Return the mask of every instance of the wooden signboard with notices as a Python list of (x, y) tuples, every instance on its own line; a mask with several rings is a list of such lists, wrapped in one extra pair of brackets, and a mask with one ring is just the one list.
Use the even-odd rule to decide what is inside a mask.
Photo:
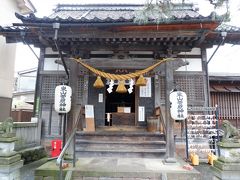
[(84, 128), (84, 131), (89, 131), (94, 132), (95, 130), (95, 126), (94, 113), (94, 109), (93, 105), (85, 105), (85, 116), (86, 128)]

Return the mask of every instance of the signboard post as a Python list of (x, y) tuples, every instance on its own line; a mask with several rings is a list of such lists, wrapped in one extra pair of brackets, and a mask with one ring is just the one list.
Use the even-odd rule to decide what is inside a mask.
[(65, 145), (65, 130), (66, 126), (67, 114), (71, 109), (71, 102), (72, 90), (70, 86), (64, 85), (58, 85), (60, 86), (56, 86), (55, 91), (54, 107), (56, 112), (61, 116), (61, 120), (63, 115), (64, 115), (63, 130), (63, 138), (62, 149)]

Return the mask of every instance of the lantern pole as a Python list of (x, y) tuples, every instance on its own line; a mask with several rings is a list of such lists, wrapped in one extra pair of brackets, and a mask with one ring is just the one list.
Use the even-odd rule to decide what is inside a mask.
[[(64, 113), (63, 117), (64, 115), (63, 122), (63, 140), (62, 147), (66, 146), (65, 145), (66, 139), (66, 125), (67, 117), (67, 113)], [(62, 114), (61, 115), (62, 117)]]

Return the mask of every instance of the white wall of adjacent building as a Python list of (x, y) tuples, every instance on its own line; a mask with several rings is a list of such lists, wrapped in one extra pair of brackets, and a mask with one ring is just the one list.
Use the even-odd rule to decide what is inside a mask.
[[(0, 37), (0, 121), (4, 120), (4, 119), (10, 115), (12, 96), (14, 80), (14, 71), (16, 52), (16, 44), (7, 44), (6, 41), (5, 37), (1, 36)], [(22, 5), (20, 9), (20, 3), (25, 3), (25, 1), (13, 0), (1, 0), (0, 11), (0, 26), (7, 26), (11, 25), (11, 23), (15, 22), (19, 22), (19, 21), (15, 16), (15, 12), (21, 13), (24, 10), (26, 10)]]
[[(0, 88), (0, 121), (2, 121), (8, 116), (9, 116), (11, 105), (12, 92), (13, 88), (14, 78), (14, 67), (16, 52), (16, 44), (6, 44), (6, 42), (5, 37), (1, 36), (0, 37)], [(0, 13), (1, 11), (0, 21), (0, 25), (3, 26), (10, 25), (11, 22), (16, 22), (15, 12), (19, 12), (17, 5), (17, 3), (13, 0), (1, 0)]]
[[(6, 44), (6, 42), (5, 37), (1, 36), (0, 37), (0, 65), (1, 63), (0, 70), (0, 84), (1, 88), (0, 89), (0, 97), (12, 98), (12, 91), (14, 79), (14, 66), (16, 51), (16, 44)], [(17, 20), (14, 13), (19, 11), (16, 2), (13, 0), (1, 0), (0, 13), (1, 11), (0, 21), (0, 25), (3, 26), (10, 25), (11, 22), (16, 22)]]

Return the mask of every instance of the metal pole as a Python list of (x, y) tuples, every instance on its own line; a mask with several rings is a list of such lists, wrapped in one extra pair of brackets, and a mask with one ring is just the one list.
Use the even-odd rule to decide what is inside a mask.
[(63, 117), (62, 119), (63, 115), (61, 114), (59, 114), (60, 119), (59, 117), (60, 122), (59, 123), (59, 127), (58, 132), (59, 130), (59, 135), (62, 135), (62, 129)]
[(62, 144), (63, 148), (65, 146), (66, 138), (66, 123), (67, 119), (67, 115), (65, 112), (64, 116), (63, 125), (63, 146)]
[(76, 165), (76, 158), (75, 149), (76, 145), (75, 147), (76, 137), (76, 133), (74, 133), (73, 144), (73, 167), (77, 166)]
[(59, 179), (62, 180), (63, 180), (63, 176), (62, 165), (62, 160), (60, 161), (59, 170), (60, 168)]
[(160, 133), (160, 116), (158, 116), (157, 119), (157, 131), (155, 132)]
[(189, 159), (188, 146), (188, 138), (187, 134), (188, 136), (187, 131), (187, 119), (185, 119), (185, 131), (186, 145), (186, 155), (187, 161)]
[[(219, 121), (218, 123), (219, 117), (219, 110), (217, 105), (216, 104), (216, 109), (215, 114), (216, 118), (216, 122), (217, 136), (217, 141), (218, 143), (220, 139), (219, 136)], [(217, 145), (218, 156), (220, 156), (220, 150), (218, 146)]]
[(226, 38), (226, 36), (222, 36), (222, 40), (221, 41), (218, 45), (216, 49), (215, 49), (213, 53), (207, 62), (207, 66), (208, 65), (216, 53), (219, 48), (224, 42)]

